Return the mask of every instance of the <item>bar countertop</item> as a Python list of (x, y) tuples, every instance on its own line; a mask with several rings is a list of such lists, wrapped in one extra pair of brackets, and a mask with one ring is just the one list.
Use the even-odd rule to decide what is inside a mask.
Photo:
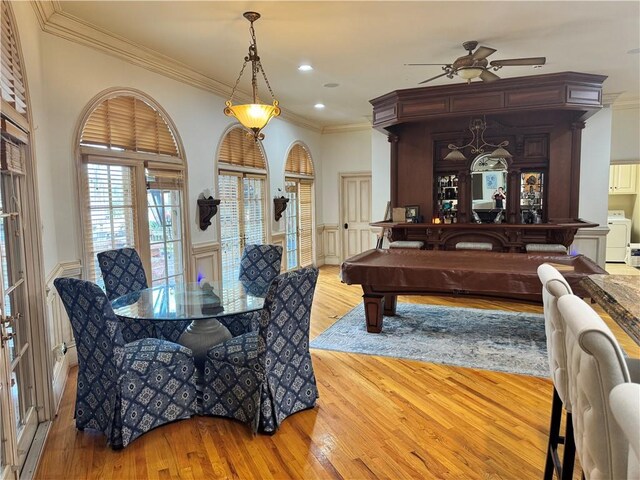
[(640, 346), (640, 276), (632, 275), (611, 275), (593, 274), (583, 279), (580, 284), (592, 297), (623, 329)]

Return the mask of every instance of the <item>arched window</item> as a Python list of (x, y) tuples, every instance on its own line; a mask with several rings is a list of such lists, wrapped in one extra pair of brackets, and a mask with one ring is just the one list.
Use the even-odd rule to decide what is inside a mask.
[(181, 283), (185, 280), (187, 264), (184, 218), (185, 177), (184, 166), (173, 130), (158, 106), (138, 92), (126, 92), (108, 93), (90, 107), (81, 128), (80, 138), (81, 166), (81, 196), (86, 275), (89, 280), (102, 283), (96, 256), (99, 252), (116, 248), (131, 247), (137, 250), (144, 264), (148, 279), (153, 285)]
[(296, 143), (289, 151), (285, 166), (285, 183), (286, 195), (289, 199), (288, 207), (285, 212), (286, 222), (286, 237), (287, 269), (290, 270), (314, 263), (313, 248), (314, 227), (313, 216), (313, 191), (314, 171), (311, 157), (307, 148), (300, 143)]
[(264, 244), (266, 240), (267, 205), (266, 198), (267, 165), (261, 144), (248, 135), (246, 130), (239, 126), (233, 126), (225, 135), (220, 146), (217, 160), (218, 164), (218, 188), (220, 200), (219, 213), (221, 229), (221, 248), (223, 288), (228, 292), (237, 285), (241, 255), (246, 244)]

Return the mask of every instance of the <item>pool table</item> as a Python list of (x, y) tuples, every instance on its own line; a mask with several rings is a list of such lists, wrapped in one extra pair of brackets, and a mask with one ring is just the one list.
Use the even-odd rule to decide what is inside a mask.
[(341, 278), (344, 283), (362, 285), (367, 328), (367, 332), (378, 333), (382, 330), (383, 315), (395, 315), (397, 295), (464, 295), (510, 299), (542, 303), (542, 287), (537, 275), (537, 267), (543, 263), (551, 263), (564, 275), (577, 296), (589, 296), (580, 285), (580, 279), (592, 274), (607, 274), (604, 270), (584, 255), (508, 253), (488, 251), (407, 250), (399, 249), (388, 250), (373, 249), (354, 256), (344, 261), (341, 267)]

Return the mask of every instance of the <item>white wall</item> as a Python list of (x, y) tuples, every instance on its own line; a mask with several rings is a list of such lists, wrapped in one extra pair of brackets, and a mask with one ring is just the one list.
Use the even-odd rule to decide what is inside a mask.
[(612, 116), (610, 107), (604, 107), (603, 109), (588, 119), (582, 134), (580, 178), (579, 218), (598, 223), (602, 226), (607, 226), (607, 206), (611, 135), (611, 124)]
[(614, 163), (640, 163), (640, 141), (639, 137), (640, 127), (640, 99), (634, 104), (617, 106), (613, 105), (612, 122), (611, 155), (611, 161)]
[[(41, 90), (44, 99), (38, 107), (38, 159), (41, 172), (40, 189), (42, 198), (46, 268), (47, 272), (59, 262), (76, 260), (81, 257), (79, 214), (77, 209), (76, 174), (74, 144), (81, 113), (90, 100), (105, 89), (116, 87), (131, 88), (142, 91), (161, 105), (175, 124), (186, 155), (189, 179), (188, 190), (189, 225), (193, 244), (220, 241), (215, 227), (202, 232), (197, 225), (196, 198), (205, 190), (218, 191), (214, 184), (215, 158), (219, 143), (225, 130), (234, 121), (223, 114), (225, 99), (204, 91), (161, 76), (108, 55), (45, 33), (39, 33), (42, 49), (42, 69), (36, 90)], [(315, 163), (318, 182), (322, 183), (322, 170), (319, 165), (320, 133), (292, 125), (276, 118), (266, 127), (264, 145), (270, 172), (270, 199), (284, 186), (284, 165), (286, 153), (293, 142), (299, 139), (308, 146)], [(274, 233), (284, 227), (284, 221), (271, 225)], [(31, 55), (27, 62), (38, 66), (39, 62)], [(32, 36), (30, 44), (38, 37)]]
[(35, 147), (34, 151), (41, 222), (44, 257), (44, 266), (45, 272), (49, 272), (57, 262), (57, 239), (55, 229), (55, 223), (53, 219), (56, 209), (54, 202), (54, 184), (51, 180), (51, 172), (48, 163), (48, 132), (47, 127), (49, 120), (46, 110), (45, 103), (47, 94), (43, 88), (45, 84), (43, 68), (43, 53), (40, 40), (42, 34), (33, 9), (29, 2), (13, 2), (12, 6), (16, 20), (19, 40), (21, 45), (31, 108), (32, 122), (32, 147)]
[(372, 129), (326, 134), (322, 135), (321, 144), (321, 160), (323, 181), (321, 192), (323, 214), (322, 221), (317, 223), (337, 225), (341, 222), (339, 208), (339, 173), (360, 172), (371, 172), (372, 146), (371, 141)]
[(387, 139), (387, 136), (373, 129), (371, 136), (371, 161), (372, 183), (372, 221), (381, 221), (385, 212), (388, 200), (390, 202), (390, 144)]

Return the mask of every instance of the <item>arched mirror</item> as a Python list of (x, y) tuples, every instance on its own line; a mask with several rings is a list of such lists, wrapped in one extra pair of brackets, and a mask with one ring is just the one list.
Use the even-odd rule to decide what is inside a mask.
[(489, 154), (483, 154), (475, 158), (470, 166), (472, 191), (472, 219), (477, 223), (501, 223), (504, 218), (504, 210), (506, 207), (506, 201), (507, 171), (508, 167), (506, 159), (493, 157)]

